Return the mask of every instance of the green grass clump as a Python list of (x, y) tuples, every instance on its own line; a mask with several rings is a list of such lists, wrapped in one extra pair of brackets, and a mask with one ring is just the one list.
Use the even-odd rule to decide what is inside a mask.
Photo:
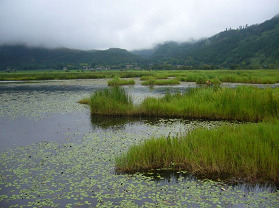
[(176, 79), (166, 79), (160, 80), (162, 79), (158, 79), (150, 78), (152, 79), (148, 79), (147, 81), (142, 82), (142, 85), (147, 85), (151, 86), (158, 85), (179, 85), (180, 83), (180, 81)]
[(181, 118), (220, 120), (251, 121), (254, 122), (279, 118), (279, 88), (274, 88), (262, 89), (254, 87), (242, 86), (235, 88), (228, 88), (216, 87), (211, 87), (192, 88), (188, 92), (172, 94), (168, 93), (162, 98), (147, 97), (140, 105), (133, 105), (131, 98), (126, 94), (124, 89), (118, 88), (107, 89), (94, 93), (89, 100), (92, 114), (107, 115), (124, 115), (135, 116), (158, 117)]
[(136, 82), (132, 79), (121, 79), (117, 76), (116, 75), (113, 79), (108, 81), (108, 85), (111, 86), (115, 86), (130, 85), (134, 85), (135, 83)]
[(89, 98), (85, 98), (83, 99), (78, 101), (78, 103), (83, 104), (90, 104), (90, 99)]
[(133, 103), (131, 97), (127, 95), (124, 89), (119, 87), (112, 87), (114, 88), (109, 88), (99, 91), (98, 91), (91, 95), (89, 103), (90, 105), (91, 110), (91, 114), (102, 115), (128, 115), (129, 113), (133, 108)]
[(178, 94), (168, 95), (162, 98), (146, 98), (138, 108), (142, 115), (154, 117), (173, 117), (194, 118), (216, 120), (228, 120), (251, 121), (260, 121), (272, 118), (279, 118), (279, 108), (278, 89), (261, 89), (254, 87), (241, 86), (236, 88), (219, 88), (214, 87), (200, 88), (195, 88), (184, 94)]
[(172, 168), (176, 170), (186, 170), (198, 175), (214, 178), (232, 177), (241, 178), (251, 181), (271, 181), (279, 184), (279, 121), (276, 122), (252, 124), (234, 125), (222, 126), (216, 129), (209, 130), (202, 128), (197, 129), (189, 133), (185, 136), (169, 138), (165, 137), (146, 140), (142, 143), (130, 147), (127, 153), (122, 154), (116, 158), (116, 170), (120, 172), (130, 172), (144, 171), (161, 168)]

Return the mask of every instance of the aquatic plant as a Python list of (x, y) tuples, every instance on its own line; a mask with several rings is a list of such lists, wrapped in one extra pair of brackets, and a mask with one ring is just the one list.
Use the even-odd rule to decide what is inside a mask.
[(152, 169), (165, 168), (171, 168), (175, 170), (186, 170), (198, 175), (202, 175), (211, 178), (233, 177), (245, 179), (249, 181), (271, 181), (279, 185), (279, 121), (274, 122), (253, 124), (231, 125), (224, 125), (216, 129), (210, 129), (200, 128), (190, 132), (186, 135), (181, 137), (169, 137), (153, 138), (136, 145), (130, 147), (127, 153), (123, 153), (116, 158), (116, 170), (119, 172), (128, 172), (147, 171)]
[(183, 94), (179, 94), (167, 95), (169, 99), (161, 98), (146, 98), (138, 108), (141, 115), (150, 116), (197, 118), (219, 120), (217, 119), (248, 121), (260, 121), (266, 119), (275, 118), (279, 118), (279, 100), (275, 98), (276, 90), (274, 89), (258, 89), (260, 88), (242, 86), (234, 89), (230, 88), (200, 88), (192, 89)]
[(158, 79), (165, 79), (169, 77), (181, 77), (182, 81), (199, 82), (199, 80), (202, 81), (203, 77), (209, 79), (218, 78), (222, 82), (230, 82), (266, 84), (271, 84), (279, 82), (279, 75), (278, 70), (180, 70), (170, 71), (166, 70), (162, 71), (149, 71), (145, 70), (137, 71), (124, 71), (120, 70), (106, 71), (87, 71), (81, 72), (73, 71), (67, 72), (57, 71), (38, 70), (34, 71), (21, 71), (10, 73), (0, 72), (0, 80), (46, 80), (69, 79), (89, 79), (110, 78), (115, 76), (119, 76), (121, 78), (126, 78), (141, 77), (141, 80), (147, 80), (149, 76)]
[(180, 81), (176, 79), (162, 79), (164, 80), (151, 78), (146, 81), (142, 82), (142, 85), (147, 85), (151, 86), (158, 85), (176, 85), (180, 84)]
[(88, 98), (84, 98), (80, 100), (79, 99), (78, 103), (83, 104), (90, 104), (90, 99)]
[(91, 110), (91, 114), (108, 115), (127, 115), (133, 108), (133, 103), (131, 97), (127, 94), (123, 88), (117, 87), (111, 87), (113, 88), (109, 88), (95, 92), (93, 95), (91, 95), (89, 103), (90, 103)]
[[(147, 97), (140, 105), (133, 105), (131, 99), (125, 92), (125, 90), (118, 88), (114, 93), (112, 89), (107, 89), (103, 91), (96, 92), (90, 99), (92, 114), (109, 115), (124, 115), (137, 116), (160, 117), (171, 117), (219, 120), (227, 120), (252, 121), (256, 122), (279, 117), (279, 102), (278, 89), (262, 89), (254, 87), (242, 86), (235, 88), (222, 88), (216, 85), (218, 87), (193, 88), (184, 93), (168, 94), (161, 98)], [(122, 102), (119, 96), (129, 100), (129, 102)], [(111, 95), (115, 93), (117, 95)]]
[(116, 75), (113, 79), (108, 81), (108, 85), (111, 86), (115, 86), (130, 85), (134, 85), (135, 83), (135, 81), (131, 79), (125, 80), (127, 79), (121, 79), (117, 76)]

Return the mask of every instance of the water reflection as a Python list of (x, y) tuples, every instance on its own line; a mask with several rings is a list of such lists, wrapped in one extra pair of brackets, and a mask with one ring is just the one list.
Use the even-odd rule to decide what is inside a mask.
[(142, 121), (141, 120), (141, 119), (133, 117), (119, 116), (105, 116), (95, 115), (91, 115), (91, 117), (92, 129), (101, 128), (104, 130), (109, 129), (116, 129), (121, 130), (119, 129), (124, 129), (126, 124), (131, 124)]

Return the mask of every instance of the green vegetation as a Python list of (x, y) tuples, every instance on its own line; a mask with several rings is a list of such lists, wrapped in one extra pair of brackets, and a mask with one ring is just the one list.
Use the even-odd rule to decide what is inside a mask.
[(128, 96), (123, 88), (115, 87), (111, 88), (105, 89), (104, 90), (95, 92), (90, 98), (89, 104), (90, 104), (92, 114), (103, 115), (108, 115), (112, 116), (117, 115), (126, 115), (133, 109), (133, 105), (131, 97)]
[(142, 68), (150, 68), (153, 70), (169, 70), (178, 68), (183, 69), (207, 69), (209, 70), (222, 68), (239, 69), (271, 69), (279, 66), (278, 55), (279, 29), (279, 17), (277, 16), (261, 24), (240, 26), (239, 28), (227, 29), (209, 38), (184, 43), (168, 42), (158, 45), (152, 49), (132, 52), (123, 49), (115, 48), (111, 48), (107, 50), (92, 50), (88, 51), (59, 48), (61, 49), (32, 48), (22, 45), (0, 46), (0, 70), (13, 69), (23, 70), (38, 69), (62, 69), (66, 67), (69, 69), (75, 69), (96, 68), (101, 67), (113, 69), (137, 68), (139, 66)]
[(264, 123), (236, 125), (222, 126), (216, 129), (209, 129), (200, 128), (190, 132), (186, 136), (169, 138), (167, 137), (146, 140), (142, 143), (129, 148), (128, 152), (121, 155), (116, 158), (116, 170), (122, 172), (128, 172), (145, 171), (160, 168), (170, 168), (178, 170), (187, 170), (199, 175), (216, 178), (228, 177), (243, 178), (249, 181), (271, 181), (279, 184), (279, 141), (278, 137), (279, 133), (279, 121), (272, 123)]
[(163, 75), (160, 75), (156, 73), (157, 74), (151, 73), (155, 75), (153, 76), (143, 76), (139, 79), (142, 81), (144, 81), (152, 79), (168, 79), (168, 74), (167, 76), (168, 72), (167, 74), (164, 70)]
[(58, 71), (22, 71), (10, 73), (4, 72), (0, 72), (0, 80), (7, 81), (35, 80), (49, 80), (72, 79), (88, 79), (111, 78), (117, 76), (121, 78), (131, 78), (140, 77), (141, 81), (152, 79), (156, 80), (159, 79), (166, 79), (169, 77), (174, 77), (182, 81), (203, 83), (209, 80), (218, 79), (222, 82), (241, 83), (268, 84), (279, 83), (279, 70), (188, 70), (180, 71), (182, 70), (172, 71), (143, 71), (145, 70), (137, 71), (119, 71), (115, 70), (111, 71), (90, 71), (78, 72), (72, 70), (68, 72)]
[(113, 79), (108, 81), (108, 85), (111, 86), (115, 86), (130, 85), (134, 85), (135, 83), (135, 81), (131, 79), (125, 80), (127, 79), (121, 79), (117, 76), (116, 75)]
[[(139, 105), (133, 105), (129, 98), (123, 89), (118, 88), (97, 92), (90, 98), (91, 114), (110, 115), (143, 116), (156, 117), (173, 117), (234, 120), (245, 121), (264, 121), (268, 123), (233, 125), (223, 126), (217, 129), (198, 129), (183, 136), (171, 137), (165, 137), (157, 139), (146, 140), (141, 144), (130, 147), (127, 153), (120, 155), (116, 160), (116, 169), (120, 172), (129, 172), (146, 171), (151, 169), (166, 168), (171, 168), (177, 170), (186, 170), (198, 175), (214, 178), (232, 177), (244, 179), (251, 181), (270, 181), (279, 184), (279, 148), (277, 148), (279, 144), (279, 122), (274, 120), (279, 119), (279, 93), (278, 89), (262, 89), (254, 87), (243, 86), (235, 88), (225, 88), (219, 87), (204, 87), (192, 89), (184, 93), (173, 94), (167, 93), (163, 98), (147, 98)], [(213, 80), (218, 84), (219, 80)]]
[(78, 103), (83, 104), (88, 104), (89, 106), (90, 102), (90, 99), (89, 98), (85, 98), (83, 99), (78, 101)]
[(146, 81), (142, 82), (142, 85), (147, 85), (151, 86), (158, 85), (179, 85), (180, 83), (180, 81), (176, 79), (157, 79), (151, 78)]
[[(254, 87), (243, 86), (235, 88), (206, 87), (191, 89), (187, 92), (183, 93), (173, 94), (167, 93), (164, 97), (160, 98), (147, 97), (140, 105), (132, 105), (132, 101), (124, 102), (117, 97), (121, 94), (123, 98), (128, 96), (123, 89), (118, 88), (114, 89), (107, 89), (103, 91), (97, 92), (91, 96), (90, 100), (91, 110), (91, 114), (97, 114), (110, 115), (110, 111), (114, 115), (148, 116), (149, 117), (170, 117), (220, 120), (256, 121), (256, 122), (275, 118), (279, 118), (279, 93), (278, 89), (261, 89)], [(113, 96), (109, 93), (116, 93), (117, 96)]]
[(226, 120), (253, 121), (260, 121), (271, 118), (279, 118), (279, 109), (278, 90), (266, 89), (260, 89), (253, 87), (242, 86), (235, 89), (227, 88), (203, 88), (191, 89), (188, 93), (171, 95), (167, 94), (162, 98), (146, 98), (138, 108), (142, 115), (153, 116), (193, 118), (197, 118), (219, 120), (219, 119)]
[(49, 49), (41, 47), (27, 47), (23, 45), (4, 45), (0, 47), (0, 70), (5, 70), (8, 68), (12, 69), (25, 70), (48, 69), (58, 69), (62, 70), (65, 66), (69, 69), (75, 69), (94, 68), (100, 66), (109, 66), (109, 69), (115, 65), (121, 66), (122, 65), (126, 66), (126, 64), (142, 63), (143, 59), (136, 55), (131, 53), (124, 49), (115, 48), (111, 48), (106, 50), (90, 50), (90, 51), (70, 49), (61, 48), (55, 49)]
[(183, 43), (169, 42), (159, 45), (154, 52), (150, 55), (152, 61), (158, 63), (157, 69), (167, 69), (169, 65), (180, 64), (181, 68), (190, 69), (194, 66), (198, 66), (204, 69), (216, 69), (220, 66), (224, 67), (225, 66), (234, 69), (247, 68), (245, 69), (262, 68), (272, 68), (275, 66), (279, 67), (278, 55), (279, 27), (279, 17), (277, 16), (261, 24), (248, 26), (241, 26), (235, 29), (228, 29), (209, 38), (193, 42)]

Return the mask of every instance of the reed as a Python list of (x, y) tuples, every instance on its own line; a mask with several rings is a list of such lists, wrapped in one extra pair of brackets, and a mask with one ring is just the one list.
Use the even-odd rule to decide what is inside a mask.
[(216, 129), (207, 130), (209, 129), (200, 128), (190, 132), (186, 136), (167, 138), (169, 137), (154, 138), (146, 140), (142, 143), (131, 146), (127, 152), (120, 155), (116, 158), (116, 170), (119, 172), (133, 173), (139, 171), (148, 171), (152, 169), (165, 168), (171, 168), (175, 170), (184, 170), (189, 171), (197, 175), (201, 175), (210, 178), (228, 178), (232, 177), (245, 179), (252, 182), (257, 181), (273, 182), (279, 185), (279, 121), (253, 124), (233, 125), (224, 125)]

